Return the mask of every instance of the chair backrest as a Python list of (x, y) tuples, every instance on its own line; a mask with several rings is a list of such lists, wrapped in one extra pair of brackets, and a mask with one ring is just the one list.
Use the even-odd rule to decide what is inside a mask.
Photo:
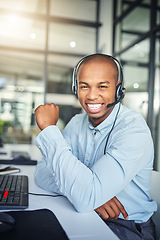
[(153, 220), (156, 226), (156, 232), (157, 230), (156, 239), (159, 240), (160, 240), (160, 172), (154, 171), (153, 169), (152, 173), (151, 182), (151, 198), (157, 202), (158, 208), (156, 213), (154, 213), (153, 218)]

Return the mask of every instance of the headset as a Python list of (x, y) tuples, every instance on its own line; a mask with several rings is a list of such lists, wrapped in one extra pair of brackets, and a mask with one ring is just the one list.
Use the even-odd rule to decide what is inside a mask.
[(118, 83), (116, 87), (115, 98), (115, 102), (108, 104), (107, 107), (111, 107), (115, 105), (123, 99), (125, 95), (125, 88), (123, 86), (123, 69), (121, 63), (115, 58), (113, 56), (100, 53), (94, 53), (96, 54), (87, 55), (80, 59), (78, 63), (76, 65), (73, 70), (72, 81), (72, 89), (73, 93), (77, 95), (78, 86), (77, 81), (77, 75), (79, 68), (83, 62), (83, 61), (89, 57), (95, 56), (97, 55), (104, 56), (104, 57), (112, 59), (116, 64), (118, 68), (118, 81), (120, 81), (120, 83)]

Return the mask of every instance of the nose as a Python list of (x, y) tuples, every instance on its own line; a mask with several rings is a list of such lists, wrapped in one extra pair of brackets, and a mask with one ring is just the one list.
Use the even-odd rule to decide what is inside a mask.
[(95, 88), (90, 88), (88, 92), (87, 97), (89, 100), (94, 100), (98, 98), (98, 90)]

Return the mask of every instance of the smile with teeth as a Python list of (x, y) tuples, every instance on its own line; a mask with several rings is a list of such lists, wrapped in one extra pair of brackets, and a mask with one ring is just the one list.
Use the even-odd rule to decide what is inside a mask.
[(91, 112), (95, 112), (99, 111), (102, 106), (102, 104), (87, 104), (88, 108), (90, 111)]

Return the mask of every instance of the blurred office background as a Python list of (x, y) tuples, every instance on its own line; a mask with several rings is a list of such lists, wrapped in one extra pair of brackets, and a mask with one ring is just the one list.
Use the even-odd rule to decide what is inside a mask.
[(151, 130), (154, 141), (155, 149), (155, 159), (154, 168), (160, 170), (160, 84), (160, 0), (45, 0), (0, 0), (0, 135), (4, 143), (8, 143), (15, 144), (19, 143), (34, 144), (35, 138), (39, 131), (35, 123), (33, 111), (38, 105), (53, 102), (60, 106), (60, 119), (58, 123), (60, 129), (62, 130), (71, 117), (77, 113), (81, 112), (81, 108), (76, 98), (71, 91), (71, 78), (73, 68), (79, 59), (85, 55), (96, 52), (100, 52), (113, 55), (120, 60), (123, 66), (124, 78), (124, 84), (126, 88), (126, 95), (123, 101), (125, 105), (143, 114)]

